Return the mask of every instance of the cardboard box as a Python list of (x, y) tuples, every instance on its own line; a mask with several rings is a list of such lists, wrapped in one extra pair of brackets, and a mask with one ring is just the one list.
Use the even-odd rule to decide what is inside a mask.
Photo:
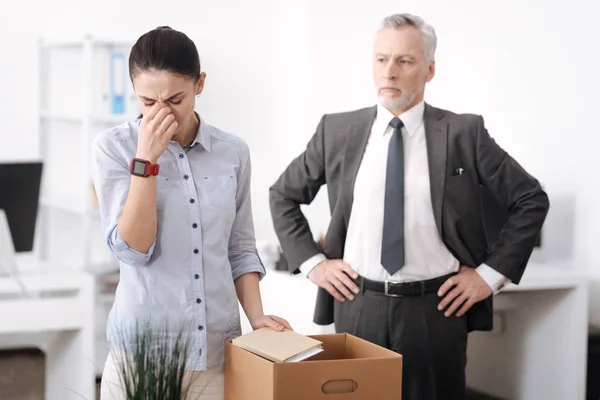
[(323, 343), (324, 351), (304, 361), (287, 363), (275, 363), (234, 345), (230, 341), (226, 342), (225, 379), (225, 400), (337, 400), (341, 399), (356, 400), (400, 400), (402, 384), (402, 355), (348, 334), (310, 335)]

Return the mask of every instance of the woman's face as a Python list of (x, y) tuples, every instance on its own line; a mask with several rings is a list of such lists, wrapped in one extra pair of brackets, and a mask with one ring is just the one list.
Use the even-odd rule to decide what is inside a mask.
[(175, 135), (188, 126), (190, 120), (194, 120), (194, 114), (195, 96), (201, 93), (203, 89), (205, 78), (205, 73), (202, 73), (197, 81), (186, 76), (167, 71), (157, 70), (139, 71), (133, 78), (133, 85), (142, 115), (146, 113), (157, 103), (165, 107), (170, 107), (172, 113), (178, 123), (178, 128)]

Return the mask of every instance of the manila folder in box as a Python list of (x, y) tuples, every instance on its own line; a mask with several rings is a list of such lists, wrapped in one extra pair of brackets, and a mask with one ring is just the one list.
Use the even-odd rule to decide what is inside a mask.
[(297, 362), (306, 359), (322, 351), (322, 342), (295, 332), (289, 330), (277, 331), (270, 328), (261, 328), (254, 331), (247, 333), (232, 340), (232, 344), (265, 358), (274, 362)]

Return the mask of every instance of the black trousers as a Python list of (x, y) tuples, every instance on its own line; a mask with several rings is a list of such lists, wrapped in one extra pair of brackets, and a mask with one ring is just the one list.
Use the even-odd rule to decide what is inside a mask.
[[(338, 333), (348, 333), (399, 353), (403, 356), (402, 385), (402, 400), (462, 400), (466, 398), (466, 383), (465, 376), (467, 337), (468, 336), (466, 318), (457, 316), (445, 317), (442, 311), (438, 311), (437, 307), (441, 299), (435, 292), (419, 296), (391, 297), (373, 291), (363, 290), (353, 301), (347, 300), (343, 302), (335, 301), (334, 311), (335, 327)], [(397, 371), (389, 371), (391, 380)]]

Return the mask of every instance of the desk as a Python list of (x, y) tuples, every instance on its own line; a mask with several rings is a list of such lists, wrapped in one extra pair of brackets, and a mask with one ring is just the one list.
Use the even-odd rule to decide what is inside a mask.
[(11, 278), (0, 278), (0, 344), (0, 348), (30, 346), (37, 346), (45, 352), (45, 400), (70, 400), (95, 399), (94, 334), (94, 323), (95, 295), (94, 278), (88, 274), (70, 271), (58, 273), (40, 272), (28, 272), (21, 275), (24, 285), (39, 296), (34, 298), (26, 298), (20, 295), (20, 288)]
[(467, 375), (468, 387), (508, 400), (585, 400), (588, 318), (588, 291), (587, 280), (584, 274), (573, 270), (571, 265), (545, 265), (529, 264), (520, 284), (507, 287), (494, 298), (495, 328), (492, 332), (473, 332), (469, 337)]

